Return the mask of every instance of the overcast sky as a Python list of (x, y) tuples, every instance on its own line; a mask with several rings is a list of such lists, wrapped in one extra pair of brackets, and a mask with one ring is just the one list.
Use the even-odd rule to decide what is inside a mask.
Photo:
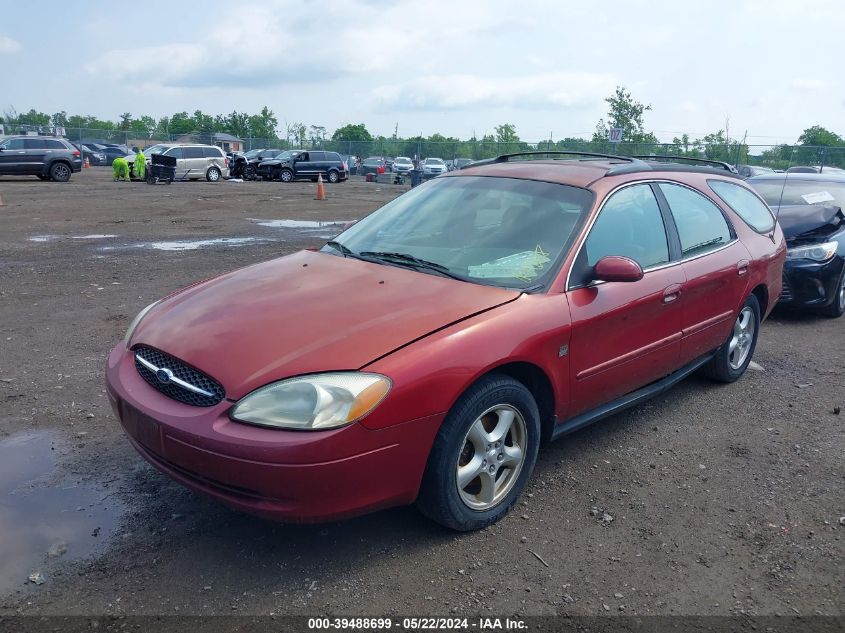
[(579, 1), (385, 0), (293, 0), (175, 2), (147, 0), (141, 3), (88, 2), (50, 3), (41, 16), (26, 2), (6, 3), (0, 23), (0, 63), (4, 79), (0, 108), (90, 114), (114, 120), (123, 112), (157, 116), (200, 109), (207, 113), (256, 112), (265, 104), (275, 112), (282, 128), (286, 121), (325, 126), (330, 133), (342, 124), (363, 122), (372, 133), (391, 135), (397, 123), (400, 136), (439, 133), (463, 138), (493, 132), (495, 125), (510, 121), (524, 141), (590, 135), (607, 108), (603, 100), (619, 83), (654, 109), (645, 116), (646, 128), (665, 141), (685, 131), (694, 137), (723, 128), (728, 117), (731, 137), (748, 135), (748, 143), (792, 142), (808, 126), (818, 124), (845, 135), (845, 3), (840, 0)]

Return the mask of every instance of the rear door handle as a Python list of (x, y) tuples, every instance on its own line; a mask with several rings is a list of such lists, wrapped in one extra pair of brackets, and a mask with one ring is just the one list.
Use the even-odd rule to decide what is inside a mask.
[(748, 273), (749, 262), (748, 260), (742, 260), (737, 263), (737, 276), (743, 276)]
[(681, 294), (681, 285), (675, 284), (666, 288), (663, 293), (663, 303), (668, 304), (674, 302), (680, 298)]

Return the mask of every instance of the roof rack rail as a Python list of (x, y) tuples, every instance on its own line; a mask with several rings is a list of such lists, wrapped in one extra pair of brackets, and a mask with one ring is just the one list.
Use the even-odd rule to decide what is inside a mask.
[(623, 161), (627, 163), (636, 164), (643, 163), (636, 157), (632, 157), (609, 154), (577, 151), (535, 151), (531, 152), (519, 152), (500, 155), (494, 158), (476, 161), (471, 164), (472, 167), (483, 165), (509, 162), (512, 158), (523, 157), (559, 156), (576, 156), (585, 157), (593, 159), (607, 159)]
[(735, 167), (726, 162), (722, 161), (685, 156), (663, 155), (637, 155), (633, 158), (646, 161), (665, 162), (684, 162), (700, 164), (706, 166), (719, 168), (734, 174), (738, 173)]

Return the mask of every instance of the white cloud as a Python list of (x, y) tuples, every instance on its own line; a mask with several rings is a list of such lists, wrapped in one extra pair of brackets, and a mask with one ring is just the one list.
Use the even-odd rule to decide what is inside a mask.
[(828, 85), (826, 81), (812, 78), (793, 78), (790, 83), (791, 87), (800, 90), (816, 90), (824, 88)]
[(0, 33), (0, 54), (18, 52), (21, 48), (21, 44), (16, 40), (4, 34)]
[(615, 78), (607, 74), (580, 72), (549, 72), (511, 77), (491, 78), (468, 74), (429, 75), (402, 83), (378, 86), (371, 92), (381, 108), (403, 110), (456, 110), (483, 107), (487, 108), (512, 107), (531, 109), (589, 108), (594, 106), (614, 88)]

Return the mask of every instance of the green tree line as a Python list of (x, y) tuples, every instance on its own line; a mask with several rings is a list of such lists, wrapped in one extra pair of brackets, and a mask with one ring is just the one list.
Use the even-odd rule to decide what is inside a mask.
[[(653, 107), (639, 101), (622, 85), (606, 98), (607, 114), (599, 120), (591, 138), (570, 137), (529, 142), (521, 139), (514, 124), (505, 122), (494, 127), (493, 133), (462, 139), (437, 133), (426, 136), (408, 137), (373, 135), (363, 123), (343, 125), (328, 136), (326, 127), (298, 122), (285, 122), (282, 128), (274, 112), (265, 106), (256, 114), (234, 111), (229, 114), (207, 114), (198, 109), (191, 114), (185, 111), (159, 118), (125, 112), (115, 122), (88, 115), (69, 115), (64, 110), (51, 115), (31, 109), (20, 114), (10, 107), (0, 118), (8, 132), (16, 126), (55, 127), (90, 132), (87, 136), (96, 136), (96, 132), (111, 133), (135, 140), (166, 141), (185, 134), (204, 136), (222, 132), (244, 139), (257, 139), (257, 147), (263, 146), (323, 148), (354, 155), (407, 156), (480, 159), (502, 154), (532, 151), (577, 151), (626, 154), (664, 154), (725, 161), (734, 164), (765, 164), (778, 169), (800, 164), (845, 166), (845, 138), (818, 125), (806, 128), (794, 145), (784, 144), (766, 148), (756, 153), (742, 140), (729, 137), (728, 129), (720, 129), (697, 138), (684, 134), (673, 138), (671, 143), (660, 143), (653, 132), (647, 130), (644, 117)], [(615, 145), (608, 142), (609, 128), (623, 129), (622, 142)]]

